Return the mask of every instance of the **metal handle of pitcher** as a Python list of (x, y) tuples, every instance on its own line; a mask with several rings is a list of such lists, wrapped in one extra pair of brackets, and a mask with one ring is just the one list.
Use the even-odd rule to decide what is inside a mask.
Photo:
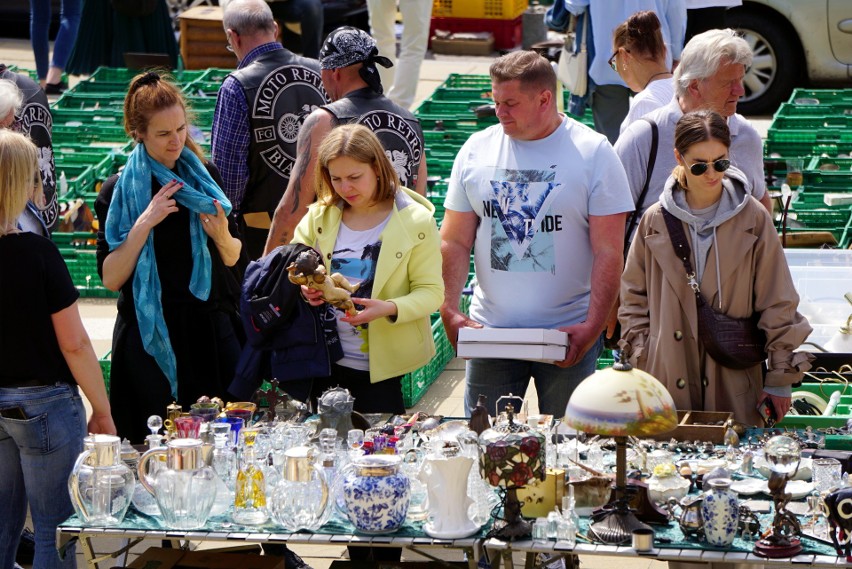
[(139, 481), (148, 492), (153, 496), (155, 495), (154, 489), (149, 480), (147, 463), (156, 455), (161, 455), (165, 457), (167, 451), (167, 447), (158, 447), (160, 448), (151, 449), (145, 452), (140, 458), (137, 465), (137, 475)]
[(73, 501), (78, 505), (85, 518), (91, 517), (91, 512), (87, 511), (86, 505), (80, 492), (79, 481), (79, 472), (82, 466), (92, 454), (93, 449), (85, 450), (78, 456), (68, 480), (68, 488)]

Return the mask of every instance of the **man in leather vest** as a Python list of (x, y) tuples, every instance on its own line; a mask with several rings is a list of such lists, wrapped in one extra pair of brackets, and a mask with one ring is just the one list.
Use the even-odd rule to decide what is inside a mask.
[(315, 198), (314, 175), (317, 149), (328, 132), (339, 124), (360, 123), (374, 131), (380, 140), (403, 185), (425, 196), (426, 186), (426, 164), (422, 131), (418, 120), (407, 110), (397, 105), (382, 94), (383, 90), (376, 64), (388, 67), (393, 64), (388, 59), (379, 55), (374, 39), (361, 29), (345, 26), (330, 32), (319, 55), (323, 85), (334, 102), (321, 107), (308, 116), (299, 134), (296, 163), (286, 191), (276, 209), (266, 245), (266, 254), (277, 246), (291, 242), (295, 228)]
[(47, 235), (55, 229), (58, 219), (59, 207), (57, 196), (57, 181), (52, 144), (52, 120), (47, 97), (38, 84), (26, 75), (13, 72), (4, 64), (0, 62), (0, 78), (12, 81), (20, 91), (23, 97), (22, 104), (12, 117), (0, 117), (0, 128), (9, 128), (28, 136), (37, 147), (39, 168), (41, 174), (43, 195), (39, 198), (38, 203), (28, 202), (27, 209), (22, 216), (32, 220), (39, 227), (38, 234)]
[(287, 185), (296, 157), (296, 141), (303, 122), (310, 113), (328, 101), (322, 82), (318, 62), (292, 53), (276, 41), (278, 27), (267, 4), (261, 0), (232, 0), (224, 10), (223, 23), (229, 46), (239, 60), (238, 68), (225, 79), (219, 92), (212, 129), (212, 158), (221, 173), (225, 185), (223, 189), (234, 206), (249, 256), (255, 260), (262, 255), (273, 213)]

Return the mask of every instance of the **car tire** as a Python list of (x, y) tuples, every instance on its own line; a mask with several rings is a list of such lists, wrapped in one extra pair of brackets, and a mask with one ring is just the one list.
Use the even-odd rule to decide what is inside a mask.
[(747, 70), (744, 85), (746, 93), (737, 106), (740, 114), (773, 114), (781, 103), (787, 100), (795, 87), (801, 83), (804, 64), (795, 30), (785, 20), (771, 14), (753, 12), (738, 8), (729, 11), (727, 17), (728, 25), (742, 33), (754, 52), (754, 60), (752, 66)]

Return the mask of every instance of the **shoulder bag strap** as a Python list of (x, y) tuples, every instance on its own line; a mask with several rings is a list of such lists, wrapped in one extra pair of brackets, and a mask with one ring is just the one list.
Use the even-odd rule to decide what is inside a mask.
[(694, 270), (691, 264), (691, 251), (682, 223), (669, 212), (665, 208), (661, 208), (662, 213), (672, 244), (675, 254), (682, 262), (685, 269), (689, 285), (695, 294), (698, 305), (701, 306), (705, 301), (701, 294)]
[(631, 214), (626, 229), (624, 245), (624, 254), (626, 258), (630, 243), (633, 231), (639, 219), (639, 213), (644, 203), (649, 187), (651, 178), (653, 173), (658, 149), (659, 137), (658, 127), (655, 121), (649, 118), (644, 117), (640, 119), (649, 123), (651, 127), (652, 139), (645, 182), (637, 202), (635, 209)]

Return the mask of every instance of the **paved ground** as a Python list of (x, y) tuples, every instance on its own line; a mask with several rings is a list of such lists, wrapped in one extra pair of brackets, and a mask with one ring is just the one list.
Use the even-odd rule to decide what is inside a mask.
[[(453, 360), (413, 410), (456, 417), (463, 415), (464, 366), (462, 360)], [(429, 96), (446, 78), (450, 73), (473, 74), (487, 74), (492, 57), (430, 55), (423, 65), (414, 107)], [(81, 314), (99, 357), (107, 353), (110, 349), (113, 326), (116, 312), (114, 300), (94, 299), (82, 299), (80, 303)], [(582, 566), (591, 569), (662, 569), (664, 563), (642, 558), (595, 557), (581, 559)], [(29, 69), (35, 68), (29, 40), (0, 39), (0, 61)], [(312, 566), (318, 569), (326, 569), (333, 561), (345, 558), (347, 549), (341, 546), (299, 546), (294, 549)], [(755, 125), (764, 137), (770, 121), (767, 116), (753, 119)], [(105, 539), (95, 544), (99, 551), (114, 549), (119, 540)], [(533, 387), (528, 396), (530, 403), (530, 412), (537, 412), (537, 399)], [(455, 551), (447, 550), (442, 557), (451, 560), (461, 561), (461, 554)], [(134, 548), (131, 558), (148, 547), (156, 544), (152, 542), (146, 542)], [(405, 553), (404, 560), (426, 560), (415, 554)], [(204, 548), (221, 546), (221, 544), (201, 544)], [(79, 566), (84, 567), (82, 554), (78, 553)], [(107, 567), (113, 565), (108, 561), (102, 566)], [(77, 78), (71, 78), (72, 86)]]

